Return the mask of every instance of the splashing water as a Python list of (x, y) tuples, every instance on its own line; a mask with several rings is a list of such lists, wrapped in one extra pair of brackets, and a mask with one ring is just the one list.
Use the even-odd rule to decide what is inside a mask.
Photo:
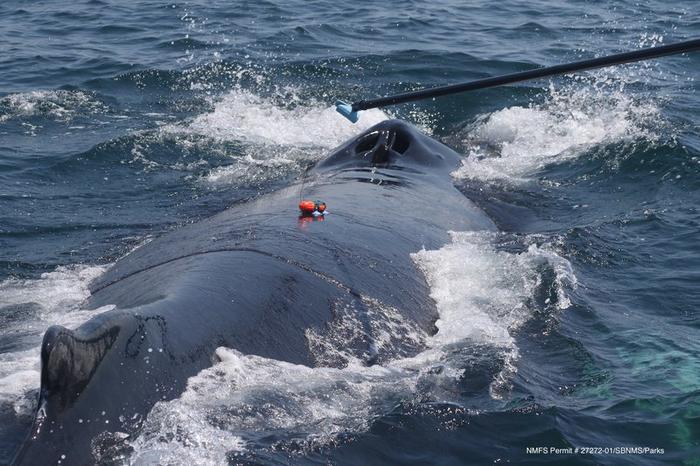
[(525, 182), (546, 166), (577, 158), (594, 146), (616, 143), (632, 143), (639, 140), (656, 142), (662, 132), (661, 110), (655, 101), (631, 97), (625, 91), (625, 81), (597, 76), (591, 84), (589, 79), (579, 78), (572, 84), (558, 89), (551, 85), (545, 103), (510, 107), (479, 117), (476, 122), (467, 129), (468, 134), (460, 137), (468, 154), (462, 165), (453, 175), (458, 179), (475, 179), (485, 181)]
[(93, 310), (81, 310), (80, 306), (90, 294), (88, 284), (105, 271), (106, 266), (77, 266), (59, 266), (55, 271), (42, 274), (39, 279), (31, 280), (8, 279), (0, 283), (0, 309), (7, 335), (12, 335), (14, 347), (19, 339), (23, 344), (21, 348), (0, 353), (0, 406), (10, 406), (17, 415), (30, 415), (35, 406), (34, 391), (39, 388), (40, 370), (40, 345), (42, 333), (51, 325), (57, 324), (74, 328), (93, 316), (111, 309), (111, 305)]
[(10, 94), (0, 99), (0, 124), (13, 119), (25, 118), (37, 116), (48, 118), (58, 121), (69, 122), (76, 114), (83, 113), (93, 114), (106, 112), (109, 108), (92, 94), (82, 91), (52, 90), (39, 90), (22, 93)]
[(244, 153), (229, 154), (235, 159), (232, 165), (217, 167), (204, 176), (204, 182), (215, 184), (229, 184), (244, 180), (248, 182), (262, 182), (299, 169), (305, 165), (319, 160), (331, 149), (355, 135), (388, 118), (387, 114), (379, 110), (364, 112), (362, 120), (354, 126), (337, 113), (333, 107), (326, 107), (313, 102), (306, 107), (285, 108), (269, 98), (264, 98), (249, 91), (236, 89), (212, 103), (214, 107), (213, 111), (200, 115), (186, 125), (168, 125), (161, 128), (164, 136), (178, 136), (180, 142), (187, 143), (194, 137), (202, 138), (208, 144), (244, 143)]
[(289, 109), (275, 105), (273, 101), (243, 90), (233, 90), (216, 103), (213, 112), (200, 115), (186, 127), (194, 133), (218, 140), (241, 140), (255, 144), (266, 144), (290, 146), (331, 148), (343, 142), (358, 133), (386, 119), (387, 115), (379, 110), (365, 112), (361, 121), (354, 125), (340, 116), (333, 107), (326, 107), (312, 103), (308, 106)]
[[(428, 400), (455, 403), (456, 386), (469, 362), (483, 358), (493, 359), (493, 352), (502, 355), (503, 367), (494, 377), (490, 393), (495, 397), (506, 386), (504, 379), (513, 374), (517, 351), (513, 334), (533, 313), (535, 291), (542, 286), (556, 287), (558, 299), (554, 307), (562, 309), (569, 305), (564, 288), (575, 286), (575, 277), (568, 262), (547, 247), (531, 245), (523, 252), (513, 253), (497, 250), (494, 244), (497, 236), (490, 233), (452, 233), (452, 242), (440, 250), (415, 252), (413, 259), (426, 277), (439, 312), (438, 333), (429, 337), (376, 299), (368, 298), (375, 307), (369, 331), (385, 336), (382, 345), (392, 345), (392, 337), (385, 332), (404, 333), (426, 349), (414, 357), (397, 358), (367, 367), (357, 358), (344, 352), (348, 338), (359, 338), (351, 316), (337, 321), (338, 328), (321, 335), (311, 332), (307, 335), (311, 351), (321, 349), (324, 356), (340, 356), (345, 360), (342, 368), (308, 367), (241, 353), (232, 349), (220, 348), (216, 352), (220, 362), (191, 378), (187, 389), (180, 398), (156, 405), (148, 416), (141, 435), (131, 442), (134, 452), (131, 461), (140, 464), (155, 464), (191, 460), (203, 464), (219, 464), (233, 455), (256, 449), (292, 453), (335, 444), (345, 435), (366, 431), (376, 417), (388, 414), (398, 403), (415, 404)], [(554, 283), (544, 284), (542, 269), (553, 271)]]
[(466, 339), (503, 347), (511, 347), (515, 344), (511, 334), (530, 317), (532, 311), (530, 302), (537, 287), (542, 285), (539, 267), (546, 266), (553, 268), (556, 277), (557, 307), (564, 310), (570, 303), (564, 291), (565, 287), (575, 286), (575, 277), (569, 263), (549, 248), (530, 244), (525, 252), (515, 254), (495, 249), (493, 243), (497, 236), (478, 232), (451, 232), (452, 242), (438, 251), (420, 251), (412, 256), (426, 277), (431, 289), (431, 296), (438, 306), (439, 318), (436, 324), (439, 331), (432, 339), (432, 346), (444, 346)]

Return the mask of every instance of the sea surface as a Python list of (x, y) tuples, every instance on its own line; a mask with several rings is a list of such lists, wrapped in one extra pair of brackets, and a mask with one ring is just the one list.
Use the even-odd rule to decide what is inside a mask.
[[(387, 117), (405, 119), (465, 155), (462, 167), (452, 174), (456, 186), (495, 220), (499, 234), (452, 233), (452, 243), (439, 250), (417, 251), (412, 258), (429, 283), (441, 317), (431, 352), (373, 367), (308, 368), (219, 349), (220, 364), (195, 376), (183, 396), (153, 408), (142, 430), (110, 464), (626, 464), (700, 465), (700, 53), (458, 95), (363, 113), (355, 126), (333, 111), (335, 99), (356, 100), (700, 37), (700, 12), (697, 1), (391, 1), (386, 2), (274, 1), (5, 0), (0, 3), (0, 463), (7, 464), (30, 427), (39, 385), (39, 346), (43, 332), (54, 323), (74, 328), (100, 311), (81, 309), (89, 284), (119, 258), (160, 234), (300, 180), (305, 170), (345, 140)], [(528, 452), (527, 447), (602, 448), (595, 454)], [(614, 447), (664, 449), (656, 452), (602, 451)]]

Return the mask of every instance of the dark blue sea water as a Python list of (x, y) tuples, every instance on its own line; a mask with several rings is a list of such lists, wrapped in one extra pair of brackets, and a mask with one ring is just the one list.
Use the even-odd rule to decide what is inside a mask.
[[(126, 458), (104, 457), (111, 464), (501, 464), (700, 464), (700, 106), (698, 53), (562, 78), (476, 92), (364, 113), (358, 126), (346, 122), (330, 106), (337, 97), (351, 100), (489, 76), (700, 36), (700, 15), (696, 1), (557, 1), (445, 2), (215, 1), (161, 2), (142, 0), (4, 1), (0, 5), (0, 463), (8, 462), (30, 426), (39, 383), (39, 343), (48, 325), (77, 326), (99, 312), (80, 309), (90, 282), (123, 255), (163, 232), (217, 213), (231, 205), (290, 184), (332, 148), (372, 124), (390, 117), (406, 119), (465, 155), (463, 167), (452, 175), (459, 189), (489, 214), (501, 230), (494, 236), (454, 233), (453, 244), (417, 255), (440, 311), (450, 368), (438, 377), (429, 353), (420, 361), (396, 361), (391, 368), (310, 369), (228, 355), (216, 377), (202, 373), (194, 382), (204, 386), (154, 410), (139, 437), (127, 440)], [(656, 453), (528, 453), (527, 447), (643, 447), (664, 449)], [(464, 340), (483, 348), (478, 357), (460, 353)]]

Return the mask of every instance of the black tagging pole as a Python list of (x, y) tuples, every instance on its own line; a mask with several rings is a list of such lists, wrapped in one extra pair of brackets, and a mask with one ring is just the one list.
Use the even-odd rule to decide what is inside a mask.
[(643, 49), (596, 58), (524, 71), (462, 83), (408, 92), (374, 99), (362, 100), (349, 104), (342, 101), (336, 101), (336, 107), (337, 111), (353, 122), (358, 120), (357, 112), (370, 109), (400, 104), (414, 101), (510, 84), (530, 80), (634, 62), (700, 50), (700, 38), (686, 41)]

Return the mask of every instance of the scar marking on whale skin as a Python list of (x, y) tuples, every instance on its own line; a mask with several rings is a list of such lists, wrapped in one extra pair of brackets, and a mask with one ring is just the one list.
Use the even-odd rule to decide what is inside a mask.
[(114, 284), (143, 272), (184, 259), (209, 254), (223, 252), (247, 252), (260, 254), (299, 268), (356, 297), (361, 297), (360, 293), (349, 287), (333, 277), (318, 271), (306, 265), (285, 257), (276, 255), (252, 248), (216, 248), (192, 253), (176, 257), (144, 268), (127, 274), (111, 282), (105, 284), (93, 290), (94, 294)]

